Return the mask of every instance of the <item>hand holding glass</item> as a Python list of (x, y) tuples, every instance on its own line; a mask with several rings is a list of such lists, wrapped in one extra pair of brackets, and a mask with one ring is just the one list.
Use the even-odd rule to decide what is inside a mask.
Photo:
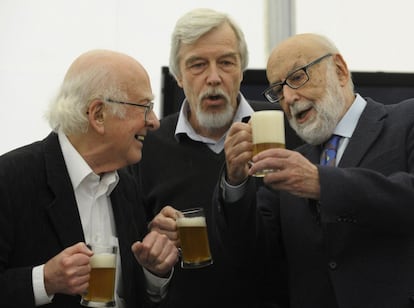
[(200, 268), (212, 264), (213, 260), (211, 256), (208, 238), (206, 221), (203, 208), (195, 208), (177, 212), (176, 220), (181, 246), (181, 268)]
[(94, 253), (90, 260), (91, 270), (88, 290), (87, 293), (82, 296), (81, 305), (89, 307), (116, 307), (114, 296), (116, 269), (116, 247), (111, 245), (103, 246), (105, 245), (88, 245), (89, 247)]
[[(277, 110), (264, 110), (252, 113), (251, 121), (253, 145), (253, 156), (256, 155), (262, 151), (273, 148), (285, 148), (284, 112), (283, 111)], [(268, 169), (260, 171), (254, 174), (254, 176), (259, 177), (263, 177), (267, 173), (272, 172), (275, 170)]]

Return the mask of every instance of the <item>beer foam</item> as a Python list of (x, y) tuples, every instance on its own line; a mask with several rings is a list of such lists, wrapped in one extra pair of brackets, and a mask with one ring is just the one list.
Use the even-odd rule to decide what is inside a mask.
[(112, 268), (116, 266), (116, 255), (114, 254), (106, 253), (102, 253), (100, 254), (96, 254), (91, 257), (90, 262), (91, 267), (96, 268)]
[(180, 227), (205, 227), (206, 225), (205, 217), (181, 217), (177, 219), (177, 225)]
[(253, 144), (264, 143), (278, 143), (285, 144), (284, 116), (283, 111), (277, 110), (264, 110), (262, 111), (258, 111), (253, 113), (251, 119)]

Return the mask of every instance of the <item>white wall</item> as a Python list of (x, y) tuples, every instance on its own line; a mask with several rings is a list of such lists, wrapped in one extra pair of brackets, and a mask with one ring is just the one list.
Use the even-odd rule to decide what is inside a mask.
[(414, 64), (413, 57), (414, 53), (413, 24), (414, 0), (404, 0), (383, 1), (375, 0), (296, 0), (296, 33), (315, 32), (323, 34), (331, 38), (336, 44), (348, 63), (349, 68), (354, 71), (414, 72)]
[(43, 116), (49, 102), (56, 92), (69, 65), (80, 54), (90, 49), (105, 48), (122, 51), (138, 59), (146, 68), (151, 78), (157, 113), (159, 109), (161, 66), (168, 65), (170, 35), (176, 21), (182, 14), (195, 7), (208, 7), (229, 12), (244, 30), (247, 40), (251, 45), (251, 67), (262, 67), (265, 60), (262, 19), (264, 15), (262, 1), (257, 1), (254, 6), (250, 0), (234, 0), (230, 1), (218, 0), (179, 0), (151, 0), (147, 1), (135, 0), (0, 0), (0, 102), (2, 110), (0, 114), (0, 154), (18, 146), (43, 138), (50, 130)]
[[(2, 110), (0, 114), (0, 154), (18, 146), (43, 138), (50, 130), (43, 116), (49, 102), (54, 95), (70, 63), (82, 52), (96, 48), (106, 48), (125, 52), (138, 59), (148, 70), (152, 82), (157, 114), (159, 109), (161, 66), (168, 65), (170, 34), (177, 18), (190, 9), (197, 7), (209, 7), (230, 13), (245, 32), (250, 52), (250, 68), (264, 68), (266, 63), (264, 19), (266, 15), (264, 11), (266, 1), (240, 0), (72, 0), (0, 0), (0, 102)], [(296, 0), (297, 18), (297, 32), (315, 31), (329, 36), (337, 42), (353, 70), (414, 71), (414, 66), (411, 58), (414, 53), (410, 13), (414, 11), (413, 0), (396, 0), (386, 7), (381, 7), (379, 0)]]

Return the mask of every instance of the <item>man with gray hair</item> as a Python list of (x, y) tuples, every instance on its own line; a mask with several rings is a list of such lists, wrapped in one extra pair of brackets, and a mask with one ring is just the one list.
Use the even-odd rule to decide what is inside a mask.
[[(244, 34), (234, 20), (226, 14), (209, 9), (195, 9), (183, 15), (177, 22), (172, 35), (169, 69), (186, 96), (179, 112), (167, 116), (161, 120), (160, 129), (148, 134), (142, 160), (133, 170), (140, 182), (148, 211), (154, 218), (150, 224), (150, 228), (166, 234), (179, 245), (179, 240), (175, 221), (176, 211), (194, 207), (203, 207), (206, 214), (207, 228), (211, 223), (211, 200), (219, 172), (224, 163), (224, 139), (231, 124), (251, 115), (254, 110), (240, 92), (240, 87), (248, 61), (248, 52)], [(258, 280), (263, 281), (263, 269), (259, 261), (251, 260), (256, 266), (235, 267), (233, 261), (223, 254), (213, 236), (212, 230), (208, 229), (211, 250), (214, 263), (208, 267), (192, 270), (175, 267), (175, 271), (164, 307), (218, 307), (225, 304), (229, 307), (258, 307), (266, 300), (256, 287)]]
[(47, 115), (53, 131), (45, 139), (0, 155), (0, 294), (2, 307), (33, 307), (46, 305), (50, 307), (80, 307), (81, 295), (87, 291), (90, 277), (92, 252), (87, 245), (96, 237), (92, 227), (96, 221), (92, 221), (94, 209), (99, 208), (102, 215), (98, 221), (107, 239), (117, 246), (120, 258), (117, 267), (116, 293), (115, 300), (118, 308), (154, 307), (165, 297), (173, 267), (178, 259), (177, 247), (163, 234), (147, 230), (147, 222), (140, 198), (138, 187), (133, 185), (134, 180), (125, 170), (119, 169), (141, 160), (143, 143), (147, 132), (159, 128), (159, 122), (152, 110), (153, 95), (148, 74), (141, 64), (131, 57), (121, 53), (107, 50), (93, 50), (78, 57), (69, 68), (57, 97), (52, 103)]

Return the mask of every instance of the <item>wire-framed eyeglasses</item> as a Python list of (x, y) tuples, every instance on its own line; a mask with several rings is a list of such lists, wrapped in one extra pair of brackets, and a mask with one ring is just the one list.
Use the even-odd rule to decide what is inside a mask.
[(119, 101), (108, 98), (106, 98), (105, 101), (110, 103), (114, 103), (128, 105), (132, 106), (145, 108), (144, 119), (145, 122), (147, 122), (147, 117), (149, 113), (153, 110), (154, 104), (153, 102), (149, 102), (148, 104), (140, 104), (131, 102), (127, 102)]
[(286, 85), (293, 89), (297, 89), (301, 87), (306, 84), (309, 80), (308, 68), (320, 62), (324, 59), (328, 57), (333, 55), (332, 53), (328, 53), (305, 65), (295, 70), (289, 74), (283, 82), (279, 82), (272, 84), (262, 93), (267, 100), (272, 103), (276, 103), (282, 100), (284, 96), (283, 95), (283, 86)]

